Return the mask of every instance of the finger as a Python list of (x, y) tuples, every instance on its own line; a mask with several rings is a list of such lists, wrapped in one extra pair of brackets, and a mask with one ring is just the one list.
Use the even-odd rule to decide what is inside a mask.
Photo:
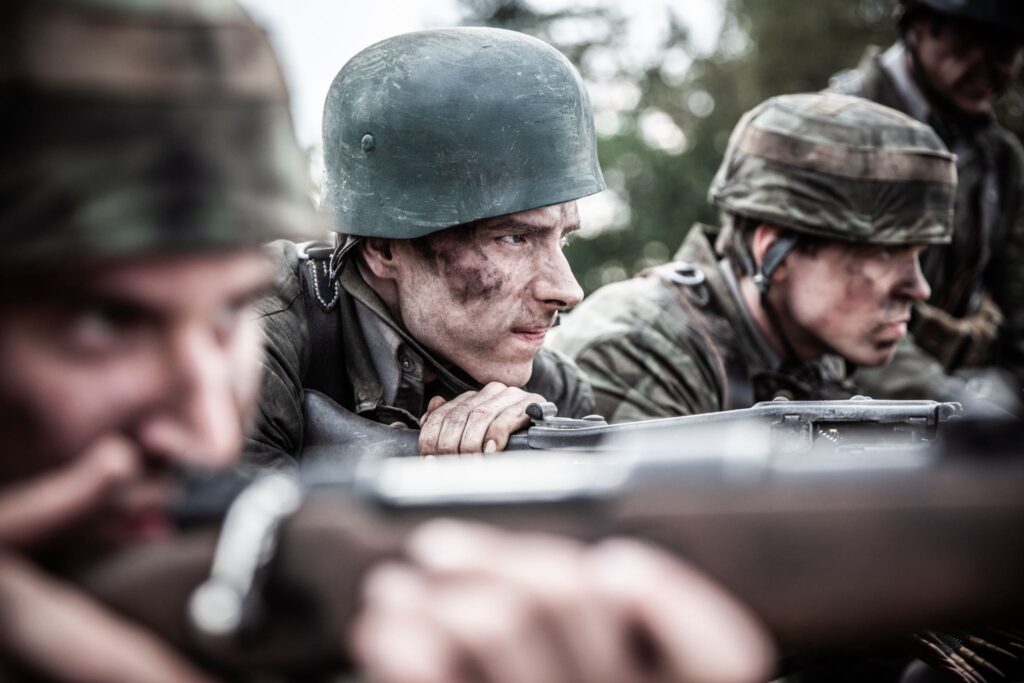
[(104, 497), (114, 486), (135, 476), (140, 466), (137, 451), (122, 437), (110, 437), (101, 440), (70, 464), (52, 473), (48, 473), (30, 481), (12, 486), (0, 493), (0, 544), (24, 546), (41, 540), (83, 516), (86, 512), (103, 501)]
[(423, 416), (419, 440), (420, 453), (423, 455), (438, 454), (438, 438), (446, 415), (460, 404), (478, 392), (466, 392), (450, 400), (439, 404), (434, 409)]
[(546, 620), (551, 632), (549, 642), (568, 677), (592, 683), (628, 683), (627, 675), (631, 670), (622, 627), (611, 613), (593, 598), (583, 578), (583, 546), (573, 541), (543, 534), (512, 534), (480, 525), (438, 519), (421, 527), (409, 541), (409, 556), (430, 572), (456, 580), (462, 576), (488, 575), (508, 582), (527, 595)]
[(438, 408), (446, 403), (446, 399), (440, 396), (434, 396), (429, 402), (425, 413), (421, 417), (419, 421), (421, 427), (429, 415), (438, 409)]
[[(655, 649), (656, 674), (653, 680), (675, 681), (683, 680), (695, 683), (748, 683), (770, 679), (773, 667), (774, 650), (763, 628), (749, 611), (718, 586), (684, 563), (650, 546), (627, 540), (616, 540), (603, 543), (588, 554), (591, 573), (602, 599), (620, 609), (627, 623), (634, 623)], [(637, 674), (642, 675), (651, 662), (636, 661)]]
[(28, 667), (48, 679), (73, 683), (103, 681), (109, 683), (212, 683), (212, 679), (202, 673), (150, 634), (117, 618), (76, 590), (50, 578), (15, 556), (0, 555), (0, 602), (3, 606), (4, 619), (0, 620), (0, 641)]
[(362, 592), (363, 606), (354, 624), (350, 640), (353, 656), (360, 664), (368, 678), (379, 683), (457, 683), (463, 679), (458, 675), (457, 656), (450, 641), (446, 639), (425, 614), (425, 597), (427, 589), (420, 575), (407, 566), (396, 563), (384, 563), (375, 567), (364, 582)]
[[(509, 388), (489, 400), (477, 403), (470, 411), (463, 432), (459, 450), (464, 453), (492, 452), (503, 449), (508, 439), (508, 434), (504, 434), (504, 441), (500, 440), (501, 426), (494, 435), (494, 424), (504, 412), (526, 401), (522, 410), (525, 411), (525, 406), (532, 402), (535, 395), (526, 393), (517, 388)], [(494, 447), (487, 449), (487, 441), (494, 441)], [(523, 414), (527, 423), (530, 419)]]
[(435, 418), (441, 421), (436, 443), (436, 452), (440, 454), (454, 454), (460, 452), (459, 448), (465, 427), (473, 410), (478, 406), (492, 399), (506, 389), (505, 385), (498, 383), (490, 383), (477, 392), (464, 394), (459, 397), (461, 400), (450, 402), (435, 412)]
[(471, 679), (460, 674), (460, 668), (457, 664), (458, 656), (451, 643), (429, 619), (425, 618), (408, 606), (398, 609), (374, 605), (363, 611), (355, 622), (351, 639), (353, 656), (360, 666), (365, 679), (380, 683), (470, 683)]
[(556, 647), (557, 639), (551, 623), (533, 596), (520, 590), (513, 584), (494, 577), (482, 575), (431, 582), (428, 610), (437, 630), (451, 641), (461, 667), (469, 672), (478, 671), (488, 683), (572, 683), (577, 680), (570, 661), (559, 654)]
[(523, 398), (507, 407), (491, 422), (484, 436), (485, 443), (494, 442), (494, 450), (501, 451), (506, 448), (511, 434), (529, 425), (531, 421), (525, 410), (531, 403), (542, 402), (546, 399), (536, 394), (528, 394)]

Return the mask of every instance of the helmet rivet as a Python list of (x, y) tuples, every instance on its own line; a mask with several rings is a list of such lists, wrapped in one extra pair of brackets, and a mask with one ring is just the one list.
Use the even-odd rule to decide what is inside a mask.
[(374, 137), (370, 134), (365, 134), (361, 140), (361, 147), (364, 153), (370, 154), (374, 150), (375, 146), (375, 142)]

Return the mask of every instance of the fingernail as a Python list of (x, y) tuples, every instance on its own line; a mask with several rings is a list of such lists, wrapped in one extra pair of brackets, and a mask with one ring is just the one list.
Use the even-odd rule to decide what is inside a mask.
[(487, 440), (484, 446), (483, 452), (487, 454), (493, 453), (497, 451), (497, 445), (496, 441), (492, 440)]

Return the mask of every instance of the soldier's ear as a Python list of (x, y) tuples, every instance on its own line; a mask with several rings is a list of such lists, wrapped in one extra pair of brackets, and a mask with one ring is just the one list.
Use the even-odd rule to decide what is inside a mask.
[(376, 277), (386, 279), (394, 279), (397, 268), (393, 239), (370, 237), (364, 239), (361, 250), (362, 259), (365, 265)]
[(774, 243), (778, 240), (781, 235), (781, 230), (778, 228), (765, 223), (760, 223), (754, 231), (751, 240), (750, 248), (755, 267), (758, 268), (764, 263), (765, 255)]

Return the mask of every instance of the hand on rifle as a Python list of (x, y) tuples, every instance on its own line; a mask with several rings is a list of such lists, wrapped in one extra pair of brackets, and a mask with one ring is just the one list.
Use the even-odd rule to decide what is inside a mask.
[(752, 683), (768, 679), (772, 669), (772, 648), (765, 633), (746, 610), (694, 569), (650, 546), (627, 540), (612, 540), (590, 547), (557, 537), (534, 534), (515, 534), (475, 525), (440, 520), (428, 524), (413, 536), (407, 550), (410, 563), (384, 565), (373, 571), (364, 587), (365, 606), (354, 628), (353, 650), (372, 679), (384, 683), (460, 683), (464, 681), (555, 683), (626, 683), (631, 682)]
[[(72, 586), (54, 578), (33, 564), (26, 554), (33, 546), (47, 541), (91, 512), (119, 485), (136, 476), (142, 463), (132, 446), (122, 438), (114, 437), (102, 439), (64, 467), (0, 489), (0, 647), (4, 662), (13, 661), (34, 674), (65, 683), (151, 683), (205, 683), (211, 681), (150, 634), (117, 617)], [(0, 661), (0, 674), (8, 666)]]
[(510, 387), (498, 382), (491, 382), (478, 392), (466, 392), (449, 401), (436, 396), (429, 402), (427, 412), (420, 420), (421, 426), (419, 445), (421, 454), (489, 453), (504, 450), (512, 433), (529, 425), (530, 419), (524, 410), (532, 403), (540, 403), (547, 400), (537, 394), (532, 394), (518, 388)]

